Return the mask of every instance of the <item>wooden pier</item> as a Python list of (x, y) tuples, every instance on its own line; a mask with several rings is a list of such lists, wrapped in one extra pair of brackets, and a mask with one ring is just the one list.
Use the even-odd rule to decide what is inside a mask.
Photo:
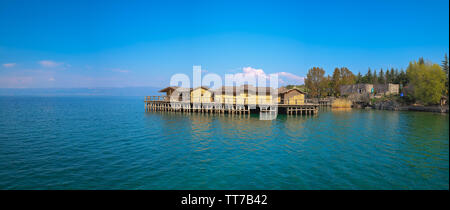
[(145, 112), (159, 111), (180, 112), (216, 113), (242, 114), (244, 115), (253, 113), (270, 112), (275, 112), (279, 114), (296, 115), (310, 115), (317, 114), (319, 109), (319, 104), (311, 103), (300, 103), (298, 104), (287, 101), (281, 101), (277, 104), (248, 104), (246, 99), (242, 104), (230, 103), (222, 103), (206, 102), (199, 103), (188, 101), (173, 101), (171, 102), (167, 96), (147, 96), (144, 101), (145, 103)]
[[(286, 109), (285, 112), (288, 115), (308, 115), (317, 114), (319, 105), (317, 104), (312, 104), (294, 105), (289, 105), (279, 104), (279, 109), (282, 108)], [(283, 113), (282, 111), (281, 113)]]
[(334, 98), (323, 98), (319, 99), (306, 99), (306, 102), (309, 103), (318, 104), (320, 106), (332, 106), (332, 101), (333, 103)]

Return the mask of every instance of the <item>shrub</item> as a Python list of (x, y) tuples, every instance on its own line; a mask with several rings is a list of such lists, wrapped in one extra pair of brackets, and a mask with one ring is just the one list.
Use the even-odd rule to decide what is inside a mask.
[(332, 108), (351, 108), (352, 104), (353, 103), (349, 100), (345, 99), (337, 99), (332, 102)]

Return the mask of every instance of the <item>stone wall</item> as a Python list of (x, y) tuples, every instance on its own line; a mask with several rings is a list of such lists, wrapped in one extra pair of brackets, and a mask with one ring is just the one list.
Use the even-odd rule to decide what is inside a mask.
[(361, 94), (367, 94), (371, 93), (373, 86), (372, 84), (355, 84), (351, 85), (344, 85), (340, 86), (340, 91), (341, 95)]
[(399, 84), (393, 84), (390, 83), (386, 84), (378, 84), (374, 85), (374, 90), (376, 94), (384, 94), (386, 95), (399, 94)]

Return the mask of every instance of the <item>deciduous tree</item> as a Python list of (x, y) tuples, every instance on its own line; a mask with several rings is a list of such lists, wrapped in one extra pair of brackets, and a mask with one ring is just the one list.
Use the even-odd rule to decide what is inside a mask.
[(325, 76), (324, 77), (325, 72), (322, 68), (316, 67), (312, 67), (308, 72), (307, 76), (305, 80), (305, 84), (309, 92), (310, 97), (320, 97), (326, 90), (328, 84), (327, 83)]
[(417, 100), (421, 102), (426, 105), (435, 104), (439, 103), (443, 91), (445, 87), (445, 74), (441, 67), (437, 64), (427, 63), (422, 58), (417, 62), (410, 62), (410, 63), (407, 69), (407, 76), (413, 89), (413, 97)]
[(340, 85), (341, 76), (341, 72), (339, 68), (335, 68), (332, 76), (330, 82), (330, 86), (332, 95), (336, 96), (339, 92), (339, 87), (341, 84)]
[(341, 67), (343, 68), (335, 68), (335, 69), (331, 78), (330, 77), (331, 94), (335, 96), (339, 96), (340, 94), (340, 87), (343, 85), (350, 85), (355, 83), (356, 79), (355, 75), (347, 68), (345, 67)]

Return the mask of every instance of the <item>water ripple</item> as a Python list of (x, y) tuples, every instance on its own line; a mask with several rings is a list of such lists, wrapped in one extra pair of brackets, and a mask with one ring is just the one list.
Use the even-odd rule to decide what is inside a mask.
[(318, 116), (280, 116), (274, 121), (260, 121), (257, 115), (247, 116), (218, 115), (195, 113), (143, 112), (142, 98), (97, 97), (0, 97), (0, 189), (449, 189), (449, 119), (447, 115), (429, 113), (364, 110), (339, 111), (321, 110)]

